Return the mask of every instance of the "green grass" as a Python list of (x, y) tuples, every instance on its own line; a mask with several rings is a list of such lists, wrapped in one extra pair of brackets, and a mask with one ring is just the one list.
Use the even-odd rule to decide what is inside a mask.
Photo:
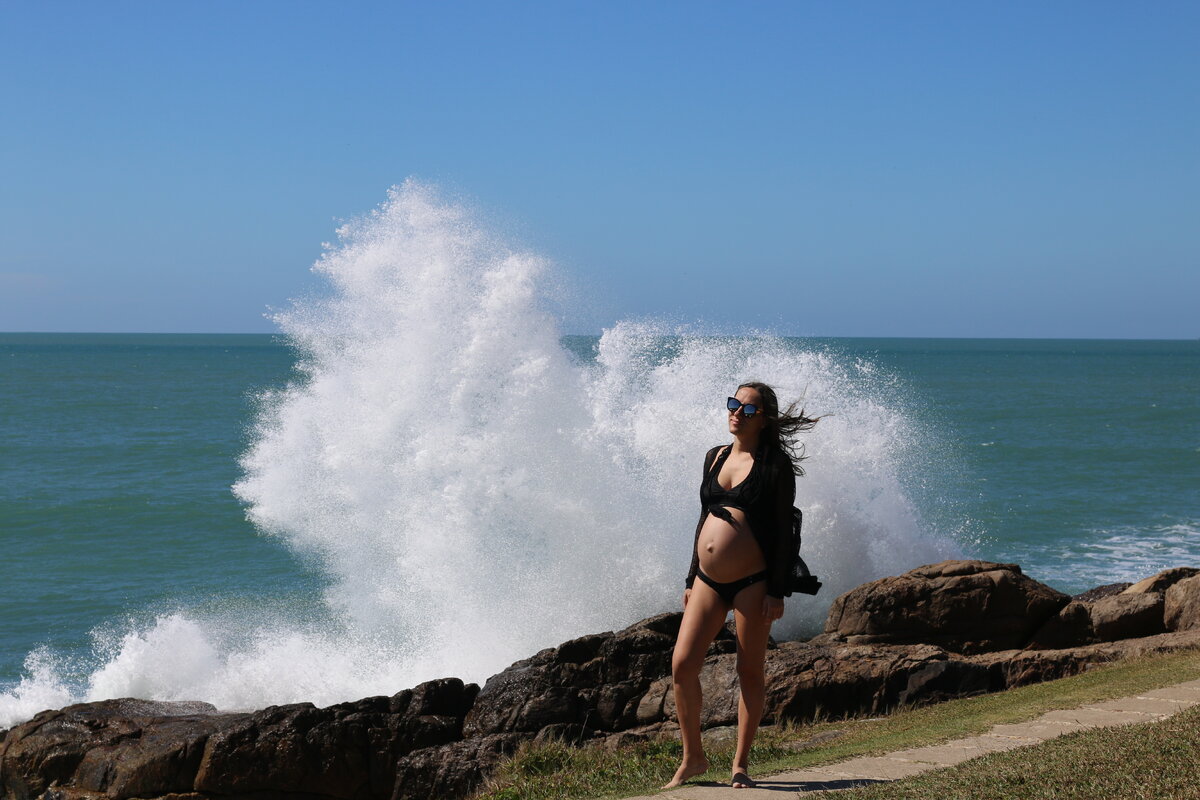
[(1076, 732), (1057, 739), (1003, 753), (995, 753), (909, 779), (845, 791), (813, 793), (814, 797), (847, 800), (938, 800), (969, 797), (973, 800), (1148, 800), (1200, 798), (1200, 707), (1195, 707), (1160, 722)]
[[(814, 766), (861, 755), (875, 755), (982, 733), (995, 724), (1026, 721), (1049, 711), (1128, 695), (1200, 677), (1200, 652), (1194, 650), (1120, 662), (1068, 678), (987, 695), (898, 711), (879, 719), (826, 721), (813, 724), (777, 726), (761, 730), (751, 757), (752, 774), (762, 776), (786, 770)], [(672, 775), (682, 753), (677, 741), (667, 740), (641, 743), (611, 751), (596, 747), (576, 748), (561, 744), (523, 747), (498, 770), (477, 800), (536, 800), (619, 797), (653, 792)], [(727, 781), (732, 755), (732, 742), (707, 751), (714, 768), (699, 780)], [(812, 745), (797, 749), (797, 742), (813, 741)]]

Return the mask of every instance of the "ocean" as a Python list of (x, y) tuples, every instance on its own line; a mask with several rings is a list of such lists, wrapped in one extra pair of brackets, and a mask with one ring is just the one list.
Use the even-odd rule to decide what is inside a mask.
[(305, 301), (278, 317), (280, 335), (0, 334), (0, 540), (3, 546), (3, 624), (0, 628), (0, 729), (69, 702), (120, 696), (206, 700), (228, 710), (307, 700), (319, 705), (394, 691), (446, 674), (477, 681), (544, 647), (677, 608), (690, 555), (702, 454), (725, 439), (724, 400), (742, 379), (763, 379), (823, 418), (809, 435), (796, 503), (805, 510), (805, 555), (826, 586), (816, 598), (793, 597), (776, 632), (785, 638), (815, 633), (834, 597), (860, 583), (948, 557), (1018, 562), (1027, 574), (1069, 594), (1200, 560), (1200, 341), (801, 339), (767, 335), (715, 336), (644, 322), (620, 322), (599, 336), (564, 336), (538, 293), (544, 262), (513, 253), (418, 197), (402, 197), (354, 230), (316, 266), (335, 287), (328, 298)]

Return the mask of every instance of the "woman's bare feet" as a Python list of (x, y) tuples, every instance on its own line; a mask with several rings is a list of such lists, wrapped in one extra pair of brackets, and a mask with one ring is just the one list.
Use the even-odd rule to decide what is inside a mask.
[(735, 766), (732, 773), (731, 787), (736, 789), (745, 788), (753, 788), (757, 785), (748, 775), (745, 768), (740, 768)]
[(697, 759), (685, 761), (681, 764), (671, 781), (662, 787), (664, 789), (675, 787), (696, 776), (705, 773), (709, 768), (709, 761), (702, 756)]

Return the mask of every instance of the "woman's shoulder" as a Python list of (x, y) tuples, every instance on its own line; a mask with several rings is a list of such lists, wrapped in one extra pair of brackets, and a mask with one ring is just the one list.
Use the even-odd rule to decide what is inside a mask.
[(718, 444), (707, 450), (705, 456), (705, 462), (710, 463), (714, 460), (725, 445), (723, 444)]
[(713, 464), (720, 454), (721, 452), (727, 445), (723, 444), (719, 444), (710, 448), (705, 454), (704, 461), (706, 471)]

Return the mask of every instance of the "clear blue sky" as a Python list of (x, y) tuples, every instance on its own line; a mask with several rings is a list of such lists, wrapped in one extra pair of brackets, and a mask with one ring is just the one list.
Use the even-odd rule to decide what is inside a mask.
[(262, 313), (318, 285), (308, 269), (339, 222), (377, 207), (389, 186), (412, 176), (469, 197), (508, 234), (554, 261), (594, 302), (570, 311), (566, 331), (592, 333), (620, 318), (648, 316), (818, 336), (980, 336), (1196, 338), (1200, 332), (1200, 2), (445, 2), (0, 2), (0, 330), (253, 332), (273, 330)]

